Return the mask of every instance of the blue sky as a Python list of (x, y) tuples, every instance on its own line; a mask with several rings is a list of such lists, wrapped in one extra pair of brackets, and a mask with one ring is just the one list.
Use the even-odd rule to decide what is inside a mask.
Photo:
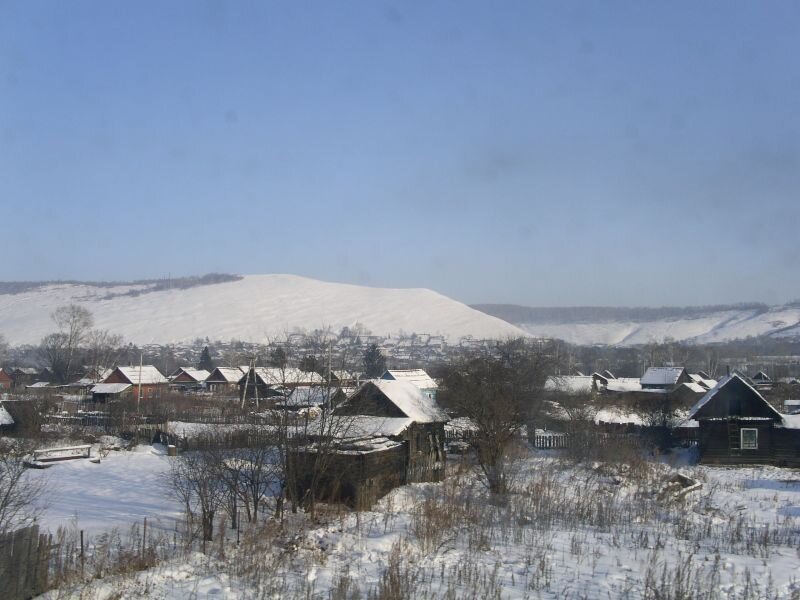
[(467, 302), (512, 302), (531, 305), (669, 305), (761, 300), (774, 303), (800, 298), (800, 4), (793, 2), (359, 2), (0, 2), (0, 200), (3, 216), (1, 280), (130, 279), (213, 272), (298, 274), (329, 280), (381, 286), (428, 287)]

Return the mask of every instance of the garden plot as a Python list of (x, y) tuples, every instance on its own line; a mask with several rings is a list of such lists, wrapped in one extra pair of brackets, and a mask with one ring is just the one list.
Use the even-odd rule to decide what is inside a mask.
[(43, 478), (46, 482), (45, 494), (37, 501), (43, 512), (39, 519), (40, 526), (54, 533), (59, 527), (69, 526), (93, 535), (113, 529), (125, 530), (147, 517), (150, 526), (172, 530), (181, 514), (181, 506), (169, 494), (168, 485), (162, 476), (169, 470), (168, 459), (162, 446), (139, 446), (131, 451), (112, 451), (97, 464), (86, 460), (74, 460), (55, 463), (47, 470), (29, 470), (27, 476), (34, 478)]

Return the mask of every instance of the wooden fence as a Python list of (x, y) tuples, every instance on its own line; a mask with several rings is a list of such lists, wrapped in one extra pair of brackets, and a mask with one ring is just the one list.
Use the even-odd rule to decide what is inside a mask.
[(534, 435), (533, 442), (534, 447), (538, 449), (560, 449), (567, 448), (569, 443), (569, 437), (567, 434), (559, 433), (538, 433)]
[(40, 534), (38, 525), (33, 525), (0, 536), (0, 595), (5, 600), (25, 600), (42, 593), (47, 590), (48, 574), (51, 547), (52, 543), (50, 537), (45, 534)]

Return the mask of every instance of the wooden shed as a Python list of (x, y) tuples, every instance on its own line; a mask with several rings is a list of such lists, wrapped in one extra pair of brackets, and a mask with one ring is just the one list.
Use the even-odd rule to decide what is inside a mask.
[(327, 461), (319, 492), (321, 499), (347, 503), (359, 509), (367, 508), (391, 489), (407, 483), (441, 480), (444, 476), (445, 458), (445, 438), (444, 425), (449, 418), (424, 391), (407, 381), (378, 379), (366, 382), (334, 411), (335, 433), (324, 440), (318, 439), (297, 451), (294, 457), (298, 470), (299, 493), (301, 497), (306, 493), (314, 468), (318, 468), (322, 443), (326, 443)]

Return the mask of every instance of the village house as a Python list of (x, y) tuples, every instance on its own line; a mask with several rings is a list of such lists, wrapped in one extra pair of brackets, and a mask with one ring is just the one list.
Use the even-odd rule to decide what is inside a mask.
[(680, 384), (692, 382), (685, 368), (681, 367), (649, 367), (645, 373), (640, 379), (640, 383), (643, 390), (648, 389), (655, 389), (659, 390), (670, 391)]
[(441, 481), (444, 475), (445, 455), (445, 436), (444, 425), (449, 418), (426, 393), (407, 381), (377, 379), (366, 382), (334, 411), (333, 424), (326, 435), (312, 436), (310, 444), (293, 455), (298, 469), (298, 492), (301, 497), (306, 493), (314, 466), (319, 464), (321, 448), (325, 448), (328, 455), (320, 487), (320, 499), (347, 503), (359, 509), (367, 508), (393, 488), (413, 482)]
[(306, 372), (294, 367), (279, 368), (275, 367), (255, 367), (248, 370), (240, 379), (238, 383), (240, 400), (246, 397), (247, 399), (266, 398), (277, 396), (283, 396), (293, 389), (300, 386), (324, 386), (326, 382), (321, 375), (315, 372)]
[(249, 371), (249, 367), (217, 367), (209, 374), (205, 381), (207, 389), (216, 394), (235, 394), (238, 390), (239, 382), (245, 374)]
[(207, 370), (198, 369), (189, 367), (180, 367), (174, 372), (170, 378), (170, 387), (182, 390), (182, 391), (202, 389), (205, 382), (210, 374)]
[(408, 369), (404, 370), (394, 369), (389, 369), (381, 377), (382, 380), (390, 380), (405, 381), (412, 384), (425, 393), (431, 399), (436, 400), (438, 386), (434, 380), (423, 369)]
[(157, 397), (161, 395), (167, 391), (169, 382), (155, 366), (149, 365), (141, 366), (120, 366), (115, 368), (106, 376), (102, 382), (104, 384), (130, 384), (136, 388), (133, 392), (137, 398), (147, 399)]
[(8, 373), (11, 377), (13, 381), (12, 389), (23, 389), (27, 386), (37, 381), (38, 369), (30, 367), (13, 367), (8, 370)]
[(702, 397), (689, 412), (689, 418), (699, 426), (698, 441), (701, 462), (716, 464), (765, 464), (800, 467), (800, 415), (782, 415), (741, 375), (736, 373), (722, 378), (716, 386)]

